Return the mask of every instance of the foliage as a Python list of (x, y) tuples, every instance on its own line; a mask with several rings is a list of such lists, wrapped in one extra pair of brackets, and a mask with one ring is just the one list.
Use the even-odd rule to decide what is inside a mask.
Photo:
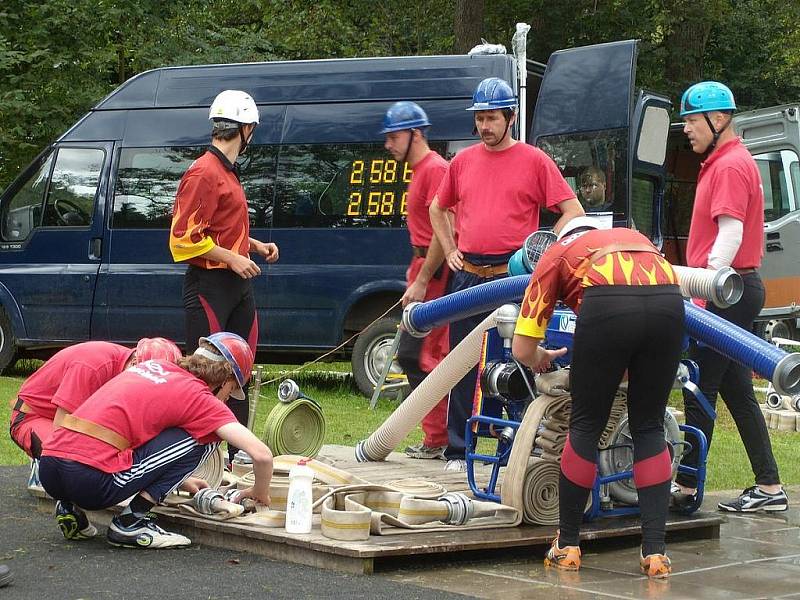
[[(172, 65), (276, 60), (450, 53), (454, 45), (454, 23), (459, 2), (364, 0), (191, 0), (123, 2), (119, 0), (6, 0), (0, 8), (0, 188), (4, 188), (32, 158), (99, 100), (130, 77), (147, 69)], [(773, 0), (496, 0), (483, 6), (483, 38), (509, 46), (516, 21), (532, 24), (527, 57), (544, 63), (555, 49), (632, 38), (641, 39), (638, 75), (639, 84), (677, 99), (687, 84), (701, 78), (718, 78), (730, 84), (745, 109), (797, 100), (800, 94), (800, 3)]]

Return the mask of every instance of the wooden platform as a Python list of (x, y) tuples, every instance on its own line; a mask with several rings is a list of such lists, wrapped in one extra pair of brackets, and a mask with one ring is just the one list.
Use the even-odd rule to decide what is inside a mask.
[[(288, 534), (281, 529), (270, 529), (208, 520), (186, 515), (174, 509), (159, 507), (162, 525), (187, 535), (196, 543), (261, 555), (269, 558), (353, 573), (372, 574), (376, 569), (390, 568), (400, 560), (424, 560), (436, 555), (453, 559), (459, 555), (526, 547), (546, 547), (553, 539), (557, 527), (524, 525), (513, 528), (414, 533), (384, 536), (372, 536), (365, 542), (344, 542), (324, 537), (320, 532), (317, 514), (312, 534), (304, 535)], [(469, 492), (465, 473), (444, 472), (442, 461), (409, 459), (404, 454), (392, 453), (385, 461), (377, 463), (357, 463), (351, 446), (324, 446), (320, 458), (376, 484), (411, 477), (430, 480), (444, 485), (448, 491)], [(722, 518), (712, 513), (696, 513), (690, 517), (670, 516), (667, 525), (668, 537), (718, 538)], [(606, 518), (585, 525), (582, 530), (584, 540), (631, 537), (631, 544), (638, 544), (639, 522), (637, 518)], [(92, 520), (100, 524), (108, 524), (112, 512), (92, 513)], [(476, 474), (479, 483), (487, 481), (489, 469), (481, 466)]]

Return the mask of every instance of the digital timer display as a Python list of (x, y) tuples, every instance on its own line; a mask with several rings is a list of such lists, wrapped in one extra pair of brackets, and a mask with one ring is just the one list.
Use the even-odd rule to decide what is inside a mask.
[(350, 217), (407, 216), (407, 188), (412, 172), (407, 163), (400, 164), (394, 159), (377, 158), (372, 160), (355, 159), (348, 166), (348, 200), (345, 214)]

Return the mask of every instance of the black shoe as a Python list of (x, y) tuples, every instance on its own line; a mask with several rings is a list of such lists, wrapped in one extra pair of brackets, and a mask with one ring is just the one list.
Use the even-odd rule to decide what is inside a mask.
[(676, 482), (672, 482), (670, 492), (670, 498), (669, 507), (671, 511), (681, 512), (690, 510), (695, 504), (697, 500), (697, 493), (689, 494), (682, 492), (680, 487)]
[(113, 518), (107, 530), (107, 539), (110, 544), (119, 547), (142, 548), (150, 549), (187, 547), (191, 545), (191, 539), (182, 535), (166, 531), (157, 525), (153, 514), (149, 514), (129, 526), (122, 525), (118, 515)]
[(5, 565), (0, 565), (0, 588), (7, 586), (11, 582), (13, 578), (10, 569)]
[(728, 502), (721, 502), (717, 505), (719, 510), (730, 512), (756, 512), (761, 510), (768, 511), (784, 511), (788, 509), (788, 499), (784, 490), (774, 494), (769, 494), (759, 489), (758, 486), (753, 486), (744, 490), (740, 496)]
[(81, 540), (91, 538), (97, 534), (97, 530), (90, 522), (84, 511), (69, 502), (59, 500), (56, 504), (56, 519), (59, 527), (66, 540)]

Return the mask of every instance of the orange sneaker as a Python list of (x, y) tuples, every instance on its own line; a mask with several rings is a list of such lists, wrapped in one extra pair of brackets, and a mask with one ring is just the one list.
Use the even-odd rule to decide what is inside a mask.
[(667, 578), (672, 571), (670, 559), (664, 554), (653, 554), (643, 557), (640, 552), (640, 570), (651, 578)]
[(558, 537), (556, 537), (553, 542), (544, 559), (544, 564), (547, 568), (551, 566), (562, 570), (571, 571), (578, 571), (581, 565), (581, 551), (579, 546), (567, 546), (561, 549), (558, 545)]

